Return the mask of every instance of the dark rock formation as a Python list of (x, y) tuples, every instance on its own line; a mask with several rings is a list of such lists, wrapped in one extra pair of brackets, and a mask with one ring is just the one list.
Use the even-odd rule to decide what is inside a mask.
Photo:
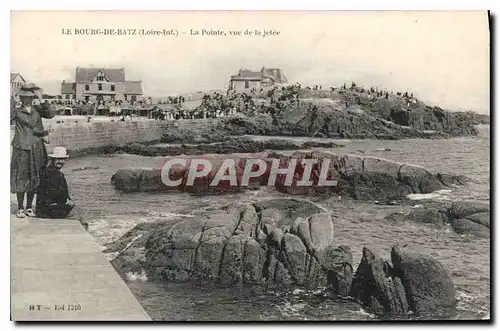
[(145, 273), (150, 280), (175, 282), (192, 281), (208, 282), (223, 287), (246, 285), (266, 285), (279, 288), (294, 286), (309, 288), (325, 287), (332, 297), (353, 298), (373, 313), (401, 315), (413, 312), (420, 317), (431, 317), (455, 306), (455, 289), (449, 274), (440, 262), (430, 257), (417, 253), (419, 249), (395, 246), (391, 252), (391, 262), (385, 261), (368, 248), (363, 248), (363, 256), (355, 274), (352, 265), (352, 253), (348, 246), (335, 246), (333, 221), (328, 211), (308, 200), (288, 199), (274, 199), (253, 203), (240, 203), (198, 212), (191, 218), (182, 218), (158, 223), (140, 224), (112, 245), (104, 252), (116, 255), (112, 263), (121, 275), (128, 273)]
[(166, 156), (189, 155), (216, 154), (251, 153), (262, 152), (268, 150), (282, 151), (285, 150), (295, 150), (313, 148), (331, 148), (342, 147), (342, 145), (331, 142), (321, 143), (323, 142), (306, 142), (302, 144), (298, 144), (288, 141), (280, 139), (265, 140), (261, 141), (239, 138), (229, 138), (221, 142), (194, 144), (189, 145), (185, 143), (178, 145), (163, 146), (159, 145), (149, 145), (134, 143), (125, 145), (109, 146), (106, 149), (106, 153), (123, 153), (147, 156)]
[(347, 246), (340, 246), (336, 248), (329, 247), (324, 254), (323, 262), (325, 266), (324, 268), (327, 273), (327, 281), (329, 285), (330, 293), (336, 296), (343, 297), (347, 297), (349, 294), (353, 278), (354, 270), (351, 249)]
[(435, 259), (421, 254), (412, 248), (395, 246), (391, 252), (391, 258), (394, 268), (404, 287), (409, 309), (419, 316), (430, 316), (436, 312), (454, 307), (456, 302), (455, 289), (453, 282), (449, 273), (440, 262)]
[[(316, 287), (327, 285), (328, 275), (337, 270), (338, 265), (346, 262), (341, 258), (324, 259), (325, 253), (331, 251), (334, 243), (332, 219), (324, 209), (308, 201), (291, 199), (277, 199), (261, 203), (249, 204), (240, 204), (219, 210), (157, 229), (149, 238), (145, 246), (147, 266), (145, 269), (149, 277), (160, 280), (183, 281), (193, 279), (212, 280), (222, 286), (230, 286), (238, 284), (274, 284), (279, 286), (293, 284)], [(345, 293), (344, 289), (349, 279), (336, 280), (337, 286)]]
[(404, 247), (394, 246), (391, 252), (391, 262), (382, 260), (379, 256), (368, 248), (364, 248), (362, 258), (351, 287), (350, 295), (358, 300), (371, 311), (378, 314), (405, 314), (411, 312), (420, 317), (428, 317), (455, 306), (455, 288), (449, 273), (440, 262), (430, 257), (417, 253), (415, 248), (411, 249)]
[(482, 238), (490, 238), (490, 208), (488, 204), (476, 202), (463, 202), (447, 203), (431, 202), (421, 204), (420, 208), (415, 208), (408, 212), (396, 212), (387, 216), (385, 220), (398, 223), (403, 222), (417, 222), (422, 224), (426, 224), (434, 226), (438, 228), (442, 228), (446, 225), (450, 225), (456, 233), (471, 235)]
[[(116, 189), (129, 192), (134, 191), (154, 191), (179, 190), (196, 193), (211, 192), (232, 192), (248, 188), (257, 188), (261, 185), (267, 185), (272, 167), (273, 159), (267, 157), (279, 158), (279, 169), (294, 167), (291, 162), (295, 162), (294, 175), (290, 183), (285, 174), (278, 174), (276, 178), (272, 183), (278, 191), (293, 195), (329, 195), (336, 194), (362, 200), (375, 200), (379, 201), (405, 198), (409, 193), (429, 193), (435, 191), (464, 180), (458, 177), (451, 175), (434, 174), (421, 167), (392, 161), (387, 159), (354, 155), (337, 155), (327, 152), (297, 152), (290, 156), (263, 153), (259, 154), (253, 154), (247, 157), (232, 155), (221, 157), (216, 155), (186, 156), (180, 157), (187, 160), (186, 166), (176, 166), (170, 170), (169, 176), (171, 180), (182, 179), (176, 186), (166, 188), (162, 181), (160, 170), (120, 170), (111, 178)], [(211, 162), (212, 168), (209, 174), (200, 178), (195, 178), (194, 185), (188, 185), (187, 181), (190, 171), (190, 161), (194, 158), (203, 158)], [(251, 179), (248, 186), (242, 185), (243, 172), (249, 159), (260, 159), (267, 164), (266, 170), (262, 175)], [(236, 183), (232, 183), (224, 179), (212, 187), (212, 181), (223, 164), (231, 159), (235, 166)], [(309, 186), (300, 185), (300, 181), (305, 181), (306, 172), (303, 164), (308, 159), (318, 160), (311, 170), (308, 180), (313, 184)], [(322, 178), (330, 181), (330, 186), (320, 183)], [(255, 172), (259, 167), (253, 164), (252, 168)]]
[(425, 224), (438, 228), (444, 228), (448, 221), (447, 208), (439, 204), (425, 204), (413, 209), (408, 212), (396, 212), (391, 214), (386, 217), (386, 220), (399, 224), (407, 222), (414, 222), (418, 223)]
[(398, 314), (408, 313), (409, 309), (406, 297), (405, 290), (397, 273), (392, 267), (389, 262), (383, 260), (375, 253), (367, 248), (363, 248), (363, 255), (350, 290), (350, 295), (358, 300), (371, 311), (377, 314), (391, 313)]
[(448, 212), (450, 220), (453, 219), (457, 219), (464, 218), (470, 215), (485, 212), (489, 212), (490, 208), (489, 204), (478, 202), (455, 202), (449, 207)]
[(449, 221), (456, 233), (463, 234), (468, 234), (483, 238), (490, 238), (490, 208), (488, 204), (473, 202), (461, 202), (459, 203), (454, 203), (448, 210), (448, 215)]
[(370, 105), (359, 104), (345, 108), (344, 103), (337, 100), (315, 98), (297, 102), (281, 101), (277, 104), (265, 110), (266, 113), (257, 117), (237, 118), (224, 118), (222, 122), (224, 131), (234, 135), (249, 134), (266, 135), (301, 136), (318, 136), (335, 138), (366, 139), (436, 138), (460, 135), (476, 135), (477, 131), (474, 126), (477, 122), (470, 116), (464, 113), (446, 111), (438, 107), (430, 107), (421, 104), (415, 107), (408, 108), (393, 101), (381, 99)]
[(183, 129), (172, 127), (168, 128), (163, 134), (160, 140), (165, 143), (174, 143), (207, 144), (217, 142), (223, 142), (231, 139), (231, 137), (225, 132), (219, 129), (210, 122), (207, 121), (207, 125), (206, 130), (192, 129), (187, 128)]
[[(429, 193), (449, 186), (458, 182), (457, 176), (449, 175), (434, 174), (419, 166), (401, 163), (382, 158), (354, 155), (337, 155), (327, 152), (317, 152), (311, 153), (297, 152), (290, 157), (283, 156), (282, 167), (287, 167), (291, 159), (299, 159), (300, 163), (305, 159), (318, 159), (320, 166), (329, 162), (329, 171), (326, 178), (336, 180), (339, 184), (331, 187), (322, 187), (314, 185), (309, 187), (299, 187), (295, 184), (301, 179), (302, 172), (300, 164), (296, 168), (297, 177), (290, 186), (285, 185), (283, 176), (279, 178), (275, 188), (282, 192), (301, 195), (308, 194), (318, 195), (324, 193), (331, 194), (333, 193), (350, 197), (361, 200), (392, 200), (402, 198), (412, 193)], [(311, 180), (318, 180), (312, 175)], [(460, 177), (461, 182), (466, 180)]]

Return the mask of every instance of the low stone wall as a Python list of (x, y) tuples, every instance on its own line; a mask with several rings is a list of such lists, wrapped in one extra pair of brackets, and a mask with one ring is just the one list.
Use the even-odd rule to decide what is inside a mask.
[[(147, 143), (159, 141), (162, 135), (168, 128), (176, 126), (182, 129), (191, 129), (204, 128), (208, 125), (216, 123), (217, 119), (201, 119), (169, 121), (157, 121), (149, 119), (143, 119), (126, 122), (96, 120), (89, 122), (83, 120), (59, 123), (52, 123), (56, 121), (44, 122), (45, 130), (53, 130), (50, 134), (50, 144), (45, 145), (49, 154), (55, 146), (62, 146), (67, 148), (70, 157), (99, 152), (107, 146), (134, 143)], [(11, 141), (14, 135), (14, 126), (11, 126)]]
[(68, 149), (70, 156), (76, 156), (99, 151), (107, 146), (131, 143), (136, 142), (144, 143), (158, 141), (165, 130), (168, 126), (167, 122), (149, 120), (145, 121), (115, 122), (90, 122), (68, 123), (59, 123), (51, 127), (53, 131), (50, 135), (50, 144), (46, 145), (49, 153), (54, 146), (63, 146)]

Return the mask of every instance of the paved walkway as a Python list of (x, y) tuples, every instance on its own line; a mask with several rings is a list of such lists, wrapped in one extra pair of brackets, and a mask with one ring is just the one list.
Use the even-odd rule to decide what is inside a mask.
[(91, 235), (85, 231), (77, 220), (60, 220), (29, 218), (19, 219), (11, 214), (11, 319), (15, 321), (35, 321), (62, 320), (95, 321), (146, 321), (151, 320), (119, 275), (100, 251)]

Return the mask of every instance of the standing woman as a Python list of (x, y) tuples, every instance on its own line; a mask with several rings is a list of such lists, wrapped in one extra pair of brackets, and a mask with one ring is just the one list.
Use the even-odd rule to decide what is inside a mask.
[[(47, 164), (47, 155), (45, 144), (48, 140), (48, 131), (45, 132), (42, 121), (42, 117), (51, 118), (55, 116), (53, 109), (47, 102), (41, 104), (35, 92), (39, 88), (32, 85), (22, 87), (18, 93), (21, 103), (19, 107), (11, 108), (11, 119), (15, 124), (15, 134), (11, 144), (12, 146), (11, 169), (11, 192), (17, 194), (18, 209), (16, 215), (17, 217), (22, 218), (26, 216), (35, 217), (32, 207), (34, 196), (38, 189), (40, 182), (40, 178)], [(24, 209), (24, 198), (26, 194), (26, 209)]]

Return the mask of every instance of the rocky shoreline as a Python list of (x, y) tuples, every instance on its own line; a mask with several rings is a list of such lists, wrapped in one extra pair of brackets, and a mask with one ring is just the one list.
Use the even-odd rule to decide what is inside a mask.
[[(411, 97), (398, 94), (388, 94), (384, 97), (378, 92), (360, 87), (343, 88), (329, 91), (304, 89), (299, 86), (289, 86), (266, 93), (246, 94), (226, 96), (219, 95), (203, 102), (196, 111), (213, 111), (219, 109), (230, 109), (239, 115), (220, 118), (217, 128), (207, 128), (207, 131), (216, 132), (213, 136), (228, 135), (254, 135), (277, 136), (314, 137), (353, 139), (368, 139), (441, 138), (460, 136), (478, 135), (475, 125), (490, 120), (485, 116), (480, 116), (471, 112), (452, 112), (436, 106), (430, 106)], [(186, 133), (181, 135), (192, 137), (196, 133)], [(170, 135), (168, 132), (166, 137), (167, 141)]]
[[(194, 217), (155, 223), (144, 223), (138, 225), (113, 244), (108, 245), (107, 253), (115, 253), (116, 258), (111, 262), (124, 278), (128, 273), (145, 274), (149, 280), (160, 282), (183, 282), (196, 280), (210, 283), (220, 287), (231, 287), (244, 285), (263, 286), (279, 289), (298, 288), (315, 289), (324, 287), (325, 295), (359, 303), (366, 309), (375, 314), (401, 316), (413, 315), (419, 318), (432, 318), (445, 310), (453, 310), (456, 303), (455, 286), (447, 269), (433, 257), (421, 254), (411, 245), (397, 245), (390, 247), (391, 255), (390, 261), (382, 259), (379, 254), (368, 247), (363, 248), (360, 264), (355, 269), (351, 249), (347, 246), (335, 246), (335, 221), (328, 210), (305, 199), (271, 199), (252, 203), (237, 203), (218, 208), (196, 212)], [(447, 208), (450, 223), (471, 214), (484, 213), (487, 207), (473, 204), (461, 203)]]
[(242, 138), (228, 138), (224, 140), (210, 143), (189, 143), (173, 144), (166, 146), (152, 145), (136, 143), (122, 145), (108, 146), (104, 152), (109, 154), (116, 153), (123, 153), (147, 156), (167, 156), (190, 155), (215, 154), (250, 153), (262, 152), (271, 150), (278, 151), (287, 151), (300, 150), (314, 148), (338, 148), (344, 146), (333, 142), (306, 142), (299, 144), (289, 141), (278, 139), (259, 141)]
[[(193, 185), (186, 185), (189, 174), (190, 165), (194, 157), (183, 156), (178, 158), (186, 160), (185, 166), (178, 165), (169, 169), (168, 175), (171, 180), (181, 180), (176, 186), (166, 186), (162, 179), (162, 171), (160, 166), (156, 169), (120, 169), (112, 176), (111, 181), (115, 189), (126, 192), (170, 192), (181, 191), (195, 193), (232, 193), (248, 189), (257, 189), (268, 184), (273, 159), (279, 159), (280, 168), (288, 168), (292, 161), (296, 162), (293, 179), (291, 185), (286, 185), (286, 176), (278, 175), (273, 185), (277, 191), (292, 195), (313, 196), (324, 195), (329, 196), (333, 195), (344, 196), (358, 200), (385, 201), (401, 199), (412, 193), (424, 194), (455, 185), (465, 185), (469, 179), (463, 176), (438, 173), (434, 174), (421, 167), (381, 158), (355, 155), (339, 155), (329, 152), (308, 152), (298, 151), (290, 156), (283, 155), (276, 153), (262, 153), (251, 155), (232, 154), (222, 155), (202, 155), (198, 157), (210, 161), (212, 168), (209, 174), (195, 179)], [(326, 180), (337, 180), (337, 186), (324, 186), (318, 185), (318, 173), (313, 171), (309, 175), (309, 180), (313, 182), (313, 186), (301, 186), (297, 183), (305, 177), (305, 169), (302, 165), (306, 159), (313, 159), (318, 160), (316, 169), (327, 168)], [(210, 184), (225, 161), (233, 161), (237, 181), (236, 185), (226, 180), (221, 181), (216, 185)], [(251, 179), (247, 185), (242, 185), (242, 176), (248, 162), (254, 162), (257, 158), (267, 165), (265, 172)]]
[(481, 238), (490, 238), (490, 207), (488, 204), (476, 202), (462, 203), (444, 203), (428, 202), (420, 205), (411, 211), (406, 213), (397, 212), (389, 215), (385, 218), (389, 222), (393, 222), (396, 224), (402, 224), (406, 222), (412, 222), (429, 225), (439, 229), (443, 229), (449, 225), (456, 233), (461, 234), (470, 235)]
[[(188, 164), (170, 169), (168, 178), (182, 181), (177, 187), (167, 187), (161, 180), (161, 169), (120, 169), (111, 177), (113, 187), (122, 192), (151, 192), (160, 194), (177, 192), (231, 194), (245, 190), (258, 190), (267, 183), (270, 173), (264, 173), (245, 186), (240, 185), (241, 173), (250, 159), (258, 158), (268, 162), (270, 158), (278, 158), (282, 169), (297, 159), (292, 185), (285, 185), (284, 177), (279, 177), (272, 188), (289, 196), (285, 198), (239, 203), (193, 211), (193, 216), (137, 225), (118, 240), (108, 245), (105, 253), (113, 255), (112, 264), (125, 279), (128, 274), (142, 274), (153, 282), (208, 282), (219, 287), (262, 286), (285, 290), (292, 288), (323, 289), (326, 296), (358, 304), (371, 313), (406, 318), (433, 319), (444, 311), (456, 309), (456, 288), (448, 269), (433, 256), (421, 254), (417, 246), (401, 244), (389, 246), (390, 259), (380, 258), (388, 255), (367, 246), (362, 249), (362, 257), (356, 267), (352, 251), (349, 245), (339, 245), (335, 231), (339, 216), (333, 217), (332, 212), (306, 199), (320, 197), (350, 199), (373, 204), (409, 204), (408, 194), (425, 194), (446, 188), (467, 185), (469, 178), (445, 173), (433, 173), (421, 167), (376, 157), (338, 154), (309, 149), (341, 147), (336, 144), (324, 145), (312, 143), (297, 144), (284, 140), (257, 142), (237, 137), (242, 135), (289, 136), (364, 139), (446, 138), (456, 136), (478, 134), (474, 126), (478, 120), (463, 113), (454, 113), (419, 103), (411, 109), (404, 109), (398, 99), (369, 103), (358, 90), (343, 92), (341, 103), (330, 95), (321, 96), (302, 92), (296, 101), (284, 99), (261, 105), (262, 114), (222, 118), (200, 130), (168, 128), (161, 141), (172, 145), (162, 146), (134, 144), (112, 147), (107, 152), (184, 158)], [(490, 205), (467, 203), (421, 202), (403, 212), (394, 212), (384, 218), (385, 222), (395, 224), (418, 223), (444, 231), (451, 229), (457, 234), (488, 239), (490, 232)], [(330, 162), (327, 178), (339, 180), (336, 187), (301, 187), (296, 184), (305, 175), (300, 163), (309, 157)], [(208, 175), (196, 179), (193, 186), (186, 185), (189, 165), (196, 156), (211, 161), (213, 168)], [(236, 186), (223, 182), (211, 187), (210, 182), (227, 158), (234, 161), (238, 182)], [(356, 96), (360, 97), (348, 107), (343, 106), (344, 101)], [(315, 182), (317, 175), (310, 174), (309, 179)], [(292, 156), (278, 151), (294, 151)]]

